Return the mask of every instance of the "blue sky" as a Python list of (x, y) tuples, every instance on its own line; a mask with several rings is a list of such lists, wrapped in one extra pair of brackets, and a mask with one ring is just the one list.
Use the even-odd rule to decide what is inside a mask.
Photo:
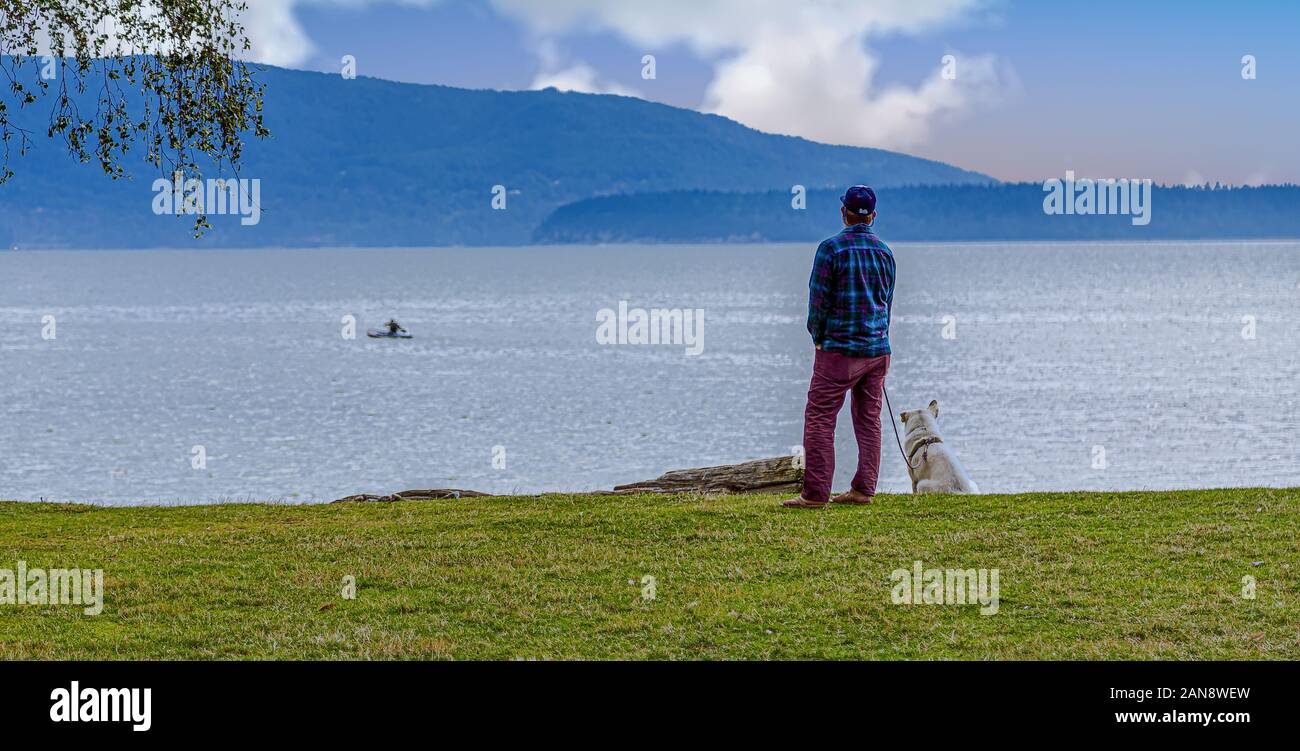
[[(1281, 0), (1233, 3), (1097, 0), (1077, 3), (1005, 0), (770, 0), (335, 0), (252, 0), (265, 5), (249, 22), (260, 59), (290, 67), (336, 72), (343, 54), (355, 55), (360, 74), (395, 80), (477, 88), (524, 89), (553, 84), (582, 91), (628, 93), (677, 106), (721, 113), (760, 129), (838, 143), (877, 146), (930, 157), (1012, 180), (1039, 180), (1072, 170), (1083, 176), (1152, 178), (1161, 182), (1300, 182), (1300, 3)], [(656, 78), (643, 80), (641, 58), (648, 53), (656, 57)], [(1242, 79), (1242, 56), (1255, 56), (1257, 78)], [(942, 78), (943, 57), (955, 57), (955, 79)]]

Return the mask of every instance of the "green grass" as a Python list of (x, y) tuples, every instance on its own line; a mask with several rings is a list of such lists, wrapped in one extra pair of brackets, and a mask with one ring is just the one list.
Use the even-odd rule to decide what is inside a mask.
[[(576, 659), (1215, 659), (1299, 659), (1300, 489), (1239, 489), (1182, 492), (1074, 493), (940, 497), (882, 496), (874, 507), (782, 511), (770, 495), (709, 498), (552, 496), (324, 506), (239, 505), (124, 508), (0, 503), (0, 567), (102, 568), (107, 590), (103, 614), (90, 617), (74, 606), (0, 605), (0, 658), (79, 659)], [(1000, 569), (1000, 611), (986, 617), (974, 606), (893, 605), (890, 573), (919, 559), (928, 567)], [(640, 581), (645, 574), (657, 578), (656, 599), (643, 600)], [(1257, 598), (1242, 597), (1242, 576), (1257, 577)], [(347, 575), (358, 581), (355, 600), (340, 596)]]

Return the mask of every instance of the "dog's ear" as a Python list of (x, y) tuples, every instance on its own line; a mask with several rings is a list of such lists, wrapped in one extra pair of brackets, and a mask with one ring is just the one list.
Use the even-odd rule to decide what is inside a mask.
[(933, 400), (928, 404), (928, 409), (934, 418), (938, 419), (937, 418), (939, 414), (939, 406), (937, 400)]
[(908, 419), (909, 412), (905, 411), (899, 413), (899, 417), (901, 422), (906, 423)]

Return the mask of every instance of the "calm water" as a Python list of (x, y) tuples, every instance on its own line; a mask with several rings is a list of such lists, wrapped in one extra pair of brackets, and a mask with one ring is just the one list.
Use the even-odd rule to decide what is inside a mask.
[[(352, 493), (453, 486), (494, 492), (592, 489), (654, 477), (666, 470), (786, 454), (798, 442), (812, 351), (803, 325), (811, 246), (622, 247), (206, 252), (36, 252), (0, 253), (0, 498), (75, 500), (114, 504), (266, 500), (321, 501)], [(888, 383), (896, 412), (939, 398), (945, 435), (984, 492), (1300, 484), (1300, 243), (896, 246), (899, 282), (893, 330), (894, 366)], [(704, 352), (688, 358), (682, 346), (599, 346), (595, 312), (623, 301), (633, 307), (703, 308)], [(881, 488), (894, 491), (911, 487), (887, 426)], [(363, 332), (393, 314), (417, 336), (411, 341), (369, 341)], [(846, 414), (840, 416), (838, 488), (846, 485), (855, 450)], [(352, 314), (360, 337), (345, 340), (341, 318)], [(206, 469), (191, 466), (195, 445), (206, 449)], [(55, 339), (43, 338), (43, 316), (53, 316)], [(1253, 315), (1254, 339), (1242, 335)]]

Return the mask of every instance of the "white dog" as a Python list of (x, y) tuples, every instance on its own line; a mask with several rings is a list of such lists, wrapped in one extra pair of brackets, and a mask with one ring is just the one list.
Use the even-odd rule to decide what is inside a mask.
[(905, 411), (900, 414), (904, 429), (904, 447), (914, 494), (933, 493), (978, 494), (978, 489), (952, 451), (943, 443), (937, 427), (938, 401), (930, 401), (927, 410)]

